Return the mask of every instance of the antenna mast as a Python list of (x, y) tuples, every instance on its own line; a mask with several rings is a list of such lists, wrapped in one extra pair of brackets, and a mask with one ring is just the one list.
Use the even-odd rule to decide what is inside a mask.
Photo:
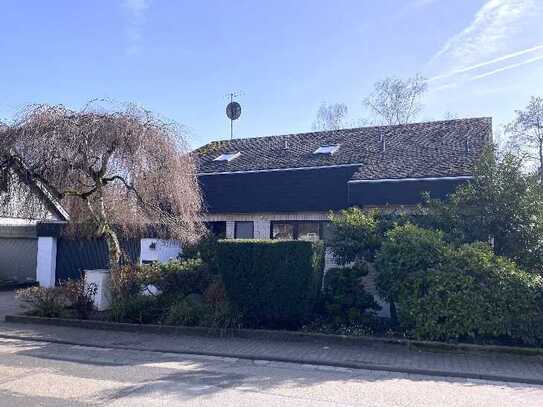
[(230, 120), (230, 139), (233, 139), (233, 122), (239, 118), (241, 114), (241, 107), (239, 103), (234, 101), (234, 98), (239, 96), (239, 93), (236, 93), (232, 92), (227, 95), (230, 99), (230, 103), (227, 105), (226, 110), (226, 114), (227, 116)]

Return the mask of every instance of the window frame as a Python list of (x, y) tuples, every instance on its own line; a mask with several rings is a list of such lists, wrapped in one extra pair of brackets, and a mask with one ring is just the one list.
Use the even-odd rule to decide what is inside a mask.
[(274, 238), (273, 234), (273, 230), (274, 224), (288, 224), (293, 226), (293, 240), (299, 240), (299, 225), (308, 223), (315, 224), (319, 224), (319, 237), (318, 241), (322, 241), (324, 234), (324, 228), (325, 224), (329, 224), (330, 222), (326, 220), (274, 220), (270, 222), (270, 239), (275, 240), (280, 240)]
[(242, 154), (238, 151), (239, 152), (229, 152), (220, 154), (219, 156), (212, 160), (215, 161), (224, 161), (229, 162), (237, 158)]
[(338, 151), (340, 147), (340, 144), (330, 144), (326, 145), (323, 145), (318, 147), (318, 148), (312, 153), (317, 155), (319, 154), (324, 155), (332, 155)]
[[(254, 227), (254, 221), (234, 221), (234, 239), (254, 239), (255, 232)], [(249, 222), (252, 226), (252, 237), (249, 238), (245, 237), (239, 238), (238, 235), (238, 224), (242, 224), (240, 223), (248, 224)]]

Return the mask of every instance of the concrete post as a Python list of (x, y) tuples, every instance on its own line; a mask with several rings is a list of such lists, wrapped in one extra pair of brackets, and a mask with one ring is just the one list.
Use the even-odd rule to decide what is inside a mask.
[(103, 269), (98, 269), (94, 270), (85, 270), (85, 286), (94, 285), (96, 288), (96, 293), (93, 300), (95, 306), (98, 311), (102, 311), (106, 310), (110, 308), (111, 300), (111, 274), (109, 270)]

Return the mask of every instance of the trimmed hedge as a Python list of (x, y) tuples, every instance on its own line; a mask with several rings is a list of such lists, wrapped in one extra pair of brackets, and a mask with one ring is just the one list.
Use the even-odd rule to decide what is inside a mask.
[(321, 285), (324, 262), (324, 249), (323, 244), (299, 241), (220, 240), (217, 246), (217, 268), (223, 279), (228, 298), (241, 313), (247, 326), (275, 328), (292, 328), (301, 325), (314, 307)]

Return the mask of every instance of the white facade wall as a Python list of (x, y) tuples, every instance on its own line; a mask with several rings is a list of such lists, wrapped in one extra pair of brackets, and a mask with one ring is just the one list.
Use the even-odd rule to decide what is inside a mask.
[(271, 221), (267, 220), (260, 220), (260, 219), (254, 221), (254, 238), (257, 239), (270, 239), (270, 231)]
[(182, 252), (181, 242), (174, 240), (170, 240), (147, 238), (140, 239), (140, 249), (141, 247), (140, 258), (140, 262), (158, 262), (162, 263), (177, 258)]

